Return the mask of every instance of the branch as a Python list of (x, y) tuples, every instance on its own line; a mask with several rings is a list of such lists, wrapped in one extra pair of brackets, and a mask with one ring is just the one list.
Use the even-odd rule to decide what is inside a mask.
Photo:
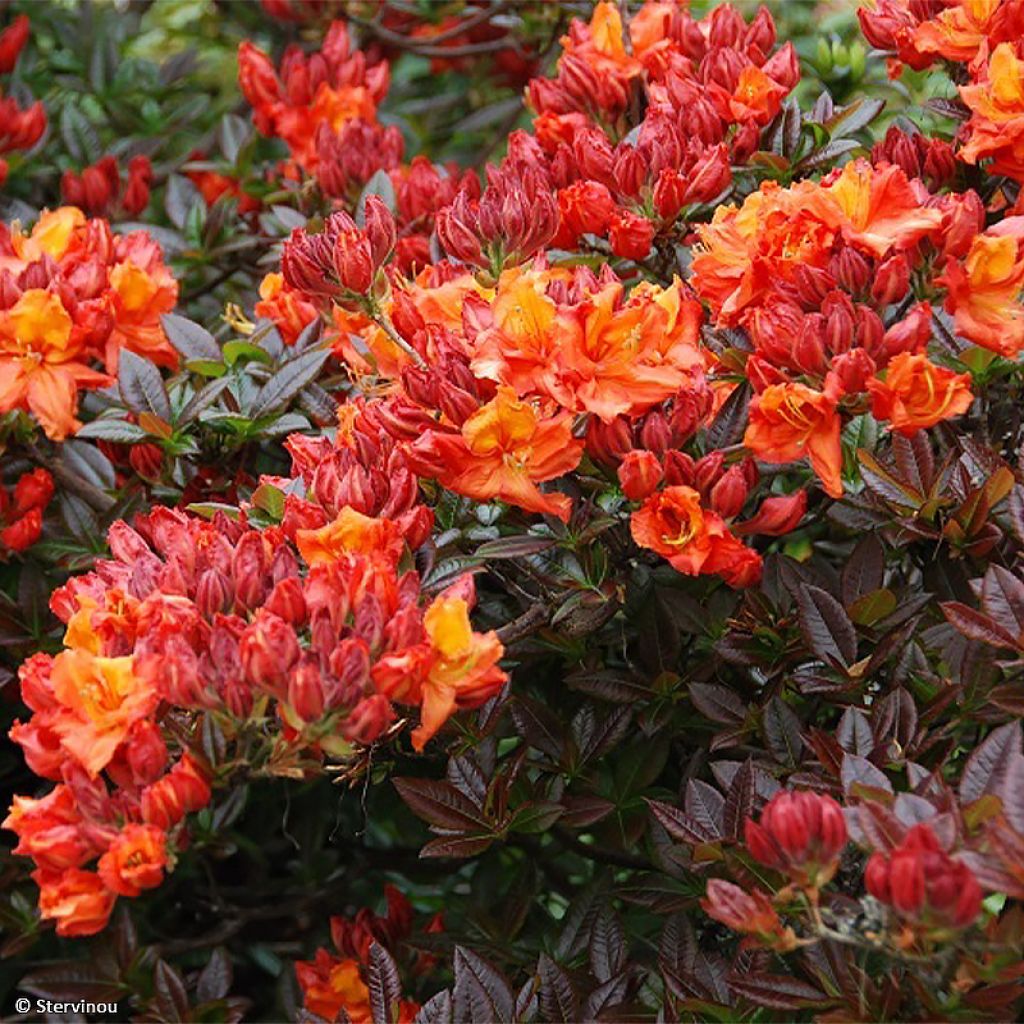
[(531, 635), (548, 624), (552, 610), (545, 604), (538, 603), (533, 605), (517, 618), (507, 623), (496, 631), (499, 638), (503, 644), (508, 645)]

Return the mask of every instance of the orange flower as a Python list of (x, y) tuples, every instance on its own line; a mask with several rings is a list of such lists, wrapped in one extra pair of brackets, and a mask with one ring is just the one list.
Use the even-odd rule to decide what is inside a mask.
[(117, 373), (119, 349), (125, 348), (159, 365), (176, 370), (180, 361), (179, 354), (166, 337), (160, 319), (162, 314), (174, 311), (178, 296), (178, 284), (164, 263), (161, 248), (145, 232), (135, 232), (116, 240), (114, 257), (116, 261), (110, 270), (109, 281), (114, 312), (114, 326), (108, 338), (105, 353), (105, 364), (110, 373)]
[[(80, 424), (76, 417), (78, 387), (103, 387), (110, 383), (110, 378), (91, 369), (79, 359), (85, 354), (83, 342), (59, 296), (43, 289), (28, 289), (11, 308), (0, 313), (0, 412), (22, 409), (32, 412), (51, 440), (61, 440), (78, 429)], [(57, 242), (47, 233), (46, 240), (59, 247)]]
[(752, 64), (743, 68), (731, 94), (720, 86), (711, 86), (719, 113), (725, 120), (740, 123), (751, 122), (765, 126), (779, 112), (782, 100), (789, 90), (772, 79), (760, 68)]
[(319, 529), (303, 529), (296, 532), (296, 544), (304, 560), (310, 566), (338, 561), (346, 554), (354, 553), (385, 556), (390, 562), (397, 562), (405, 545), (399, 526), (390, 519), (367, 516), (346, 505), (334, 521)]
[(1024, 306), (1019, 299), (1024, 287), (1024, 256), (1021, 252), (1021, 241), (1024, 237), (1024, 216), (1008, 218), (995, 227), (974, 238), (962, 264), (951, 258), (947, 264), (945, 275), (939, 281), (949, 289), (944, 305), (947, 311), (953, 313), (956, 331), (972, 342), (1008, 358), (1015, 358), (1024, 346)]
[(413, 747), (419, 752), (457, 708), (477, 707), (495, 694), (505, 683), (508, 676), (496, 665), (505, 650), (494, 630), (484, 634), (474, 633), (470, 624), (468, 603), (462, 598), (442, 595), (433, 601), (424, 615), (424, 628), (433, 650), (433, 659), (429, 672), (422, 686), (421, 707), (421, 725), (412, 732)]
[(14, 831), (20, 840), (13, 852), (20, 856), (30, 857), (41, 867), (54, 871), (81, 866), (95, 855), (94, 847), (81, 827), (82, 821), (70, 789), (62, 783), (41, 799), (15, 796), (8, 815), (1, 827)]
[(690, 381), (692, 374), (704, 370), (704, 357), (695, 345), (700, 322), (699, 303), (681, 296), (678, 280), (668, 290), (645, 285), (635, 289), (628, 302), (621, 305), (622, 285), (610, 284), (583, 304), (583, 331), (576, 344), (562, 354), (566, 381), (575, 395), (577, 406), (611, 423), (620, 414), (638, 415), (669, 397)]
[(153, 825), (126, 824), (100, 859), (98, 865), (99, 877), (108, 889), (122, 896), (136, 897), (145, 889), (153, 888), (161, 884), (165, 867), (167, 863), (166, 836), (161, 829)]
[(1003, 5), (1001, 0), (960, 0), (960, 2), (941, 11), (933, 18), (918, 25), (914, 33), (914, 46), (923, 54), (937, 54), (951, 61), (967, 63), (975, 57), (982, 43), (986, 42), (996, 16)]
[(698, 491), (683, 485), (676, 485), (651, 495), (631, 517), (631, 532), (636, 543), (665, 557), (676, 570), (687, 575), (719, 575), (731, 585), (737, 587), (752, 585), (761, 578), (761, 560), (757, 553), (746, 546), (733, 535), (719, 515), (702, 507)]
[(958, 374), (931, 363), (925, 355), (904, 353), (893, 358), (888, 365), (884, 382), (874, 378), (867, 383), (872, 396), (872, 413), (878, 420), (890, 420), (894, 429), (908, 437), (920, 430), (966, 412), (973, 400), (969, 374)]
[(752, 400), (744, 443), (758, 458), (771, 463), (785, 463), (807, 457), (829, 495), (836, 498), (842, 495), (841, 469), (842, 457), (840, 438), (841, 423), (833, 399), (800, 383), (785, 383), (769, 386)]
[(107, 765), (135, 722), (151, 714), (158, 702), (156, 691), (133, 673), (133, 657), (102, 658), (83, 651), (65, 650), (54, 659), (51, 676), (54, 696), (61, 706), (52, 723), (52, 728), (61, 738), (62, 746), (86, 768), (94, 776)]
[(730, 204), (717, 207), (711, 223), (698, 226), (701, 246), (695, 253), (692, 263), (694, 288), (710, 305), (719, 323), (726, 326), (738, 323), (746, 307), (759, 303), (777, 287), (779, 281), (790, 282), (798, 266), (822, 267), (828, 262), (837, 234), (838, 212), (833, 204), (823, 204), (818, 196), (820, 185), (804, 180), (785, 190), (775, 182), (764, 182), (760, 190), (748, 196), (740, 208)]
[(989, 172), (1008, 175), (1024, 182), (1024, 58), (1019, 57), (1011, 43), (1005, 42), (995, 47), (986, 66), (981, 69), (976, 84), (960, 87), (961, 98), (973, 113), (967, 124), (968, 140), (958, 155), (966, 162), (974, 164), (987, 157), (995, 157)]
[[(490, 309), (480, 304), (483, 316), (492, 318), (492, 325), (478, 334), (472, 368), (478, 376), (508, 384), (519, 394), (538, 392), (551, 396), (564, 405), (571, 404), (571, 395), (559, 380), (559, 352), (573, 344), (583, 332), (578, 319), (562, 309), (546, 294), (549, 284), (570, 279), (566, 272), (515, 267), (502, 272)], [(418, 303), (421, 313), (427, 318), (422, 306)]]
[(65, 206), (53, 211), (43, 210), (29, 235), (24, 235), (16, 222), (11, 231), (11, 246), (18, 259), (11, 262), (15, 266), (7, 266), (0, 255), (0, 269), (12, 269), (17, 266), (37, 261), (46, 255), (58, 262), (66, 255), (77, 233), (88, 224), (85, 214), (77, 208)]
[(941, 224), (943, 216), (940, 210), (924, 207), (922, 198), (915, 191), (903, 170), (894, 164), (877, 170), (864, 159), (857, 159), (824, 181), (818, 195), (828, 205), (822, 209), (822, 217), (832, 222), (834, 209), (839, 215), (835, 222), (846, 240), (877, 257), (882, 257), (893, 249), (907, 249)]
[(318, 309), (299, 292), (285, 284), (283, 275), (279, 273), (268, 273), (261, 282), (259, 290), (260, 301), (255, 304), (254, 311), (257, 316), (265, 317), (273, 321), (277, 327), (285, 344), (293, 345), (305, 327), (319, 316)]
[(369, 1000), (369, 991), (362, 979), (358, 960), (333, 958), (326, 949), (318, 949), (314, 960), (297, 962), (295, 966), (299, 985), (303, 993), (305, 1009), (328, 1021), (335, 1020), (343, 1008), (352, 1024), (370, 1024), (372, 1017)]
[(42, 919), (56, 920), (56, 934), (65, 937), (77, 937), (95, 934), (105, 928), (117, 896), (105, 887), (97, 874), (75, 868), (70, 868), (58, 874), (37, 870), (32, 877), (40, 885), (39, 908)]
[(481, 501), (499, 499), (529, 511), (555, 515), (567, 522), (571, 507), (570, 499), (562, 494), (543, 494), (536, 485), (570, 472), (580, 463), (584, 442), (573, 437), (570, 413), (562, 413), (543, 418), (534, 406), (518, 399), (511, 388), (502, 386), (492, 401), (482, 407), (465, 421), (460, 434), (427, 433), (412, 447), (411, 454), (433, 470), (440, 467), (438, 477), (444, 486), (456, 492)]

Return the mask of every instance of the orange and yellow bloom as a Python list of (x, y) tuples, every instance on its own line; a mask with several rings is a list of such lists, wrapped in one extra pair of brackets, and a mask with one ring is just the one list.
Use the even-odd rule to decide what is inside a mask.
[(759, 458), (770, 463), (785, 463), (807, 458), (819, 478), (826, 493), (833, 497), (842, 496), (842, 455), (840, 439), (841, 423), (833, 398), (799, 383), (784, 383), (770, 386), (751, 400), (748, 426), (742, 442)]

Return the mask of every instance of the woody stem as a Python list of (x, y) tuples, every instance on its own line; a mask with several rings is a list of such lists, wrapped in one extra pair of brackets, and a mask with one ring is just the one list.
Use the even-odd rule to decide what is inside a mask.
[(392, 342), (411, 358), (416, 366), (421, 369), (425, 369), (427, 364), (422, 357), (397, 331), (387, 315), (377, 304), (373, 303), (370, 313), (372, 318), (384, 331)]

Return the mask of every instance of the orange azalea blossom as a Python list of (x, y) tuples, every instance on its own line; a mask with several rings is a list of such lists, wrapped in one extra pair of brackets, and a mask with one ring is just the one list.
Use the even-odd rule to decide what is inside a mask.
[(5, 258), (0, 252), (0, 270), (7, 269), (18, 272), (27, 264), (48, 256), (55, 261), (60, 261), (66, 255), (74, 240), (87, 225), (87, 218), (82, 211), (74, 207), (61, 207), (54, 211), (44, 210), (28, 235), (24, 234), (19, 223), (15, 222), (11, 229), (11, 246), (14, 256)]
[(54, 659), (51, 678), (54, 699), (60, 706), (50, 725), (60, 738), (62, 747), (93, 775), (105, 768), (135, 722), (151, 714), (159, 701), (156, 691), (134, 674), (131, 657), (109, 658), (97, 657), (84, 651), (66, 650)]
[[(397, 380), (404, 369), (412, 365), (411, 356), (396, 344), (380, 326), (361, 312), (346, 310), (335, 304), (332, 313), (337, 334), (333, 348), (336, 356), (359, 374), (375, 375), (389, 381)], [(463, 320), (463, 308), (469, 296), (490, 296), (494, 292), (481, 287), (471, 274), (461, 274), (448, 280), (440, 279), (432, 266), (422, 270), (414, 281), (395, 280), (391, 286), (402, 291), (401, 301), (408, 302), (430, 328), (461, 332)], [(393, 295), (381, 301), (382, 312), (390, 318), (394, 318), (396, 300)], [(431, 357), (428, 332), (426, 356), (428, 363)]]
[(107, 888), (120, 895), (128, 897), (136, 897), (145, 889), (153, 888), (161, 884), (167, 860), (166, 835), (161, 829), (153, 825), (127, 824), (121, 831), (100, 859), (98, 865), (98, 875)]
[(733, 205), (718, 207), (711, 224), (698, 227), (701, 244), (693, 259), (694, 289), (709, 303), (720, 325), (730, 325), (745, 321), (747, 309), (762, 304), (768, 296), (777, 293), (780, 283), (792, 283), (797, 267), (824, 268), (838, 239), (878, 259), (894, 251), (907, 250), (942, 224), (942, 211), (926, 207), (927, 193), (909, 180), (902, 169), (892, 164), (878, 170), (865, 161), (856, 159), (818, 184), (804, 180), (785, 190), (775, 182), (766, 182), (738, 208)]
[(616, 281), (597, 286), (575, 305), (554, 302), (548, 288), (574, 284), (573, 277), (563, 270), (514, 268), (502, 274), (490, 311), (476, 307), (478, 320), (493, 323), (477, 336), (472, 367), (477, 375), (507, 384), (519, 394), (541, 393), (573, 412), (589, 411), (609, 423), (622, 413), (637, 415), (674, 394), (704, 370), (705, 358), (697, 343), (701, 314), (699, 302), (685, 295), (678, 279), (668, 289), (644, 283), (625, 300), (622, 284)]
[(309, 566), (335, 562), (347, 554), (356, 553), (371, 556), (383, 556), (392, 564), (396, 563), (403, 550), (404, 542), (400, 528), (394, 521), (384, 518), (376, 518), (362, 514), (350, 506), (345, 506), (334, 521), (319, 529), (301, 529), (296, 532), (296, 544), (303, 558)]
[(179, 286), (164, 263), (161, 248), (143, 231), (116, 238), (114, 249), (115, 262), (109, 272), (109, 282), (113, 305), (114, 326), (106, 344), (105, 363), (109, 373), (116, 373), (120, 348), (126, 348), (158, 365), (176, 369), (180, 361), (180, 355), (167, 338), (160, 320), (162, 314), (173, 311), (177, 303)]
[(326, 949), (318, 949), (314, 960), (297, 962), (295, 966), (298, 983), (303, 992), (305, 1009), (328, 1021), (334, 1021), (343, 1008), (352, 1024), (370, 1024), (372, 1017), (369, 1000), (369, 991), (362, 979), (358, 960), (334, 958)]
[(458, 707), (468, 708), (477, 707), (491, 697), (504, 685), (507, 677), (497, 664), (505, 650), (494, 630), (484, 634), (473, 633), (469, 618), (469, 606), (463, 598), (443, 595), (433, 601), (424, 614), (423, 625), (433, 650), (434, 657), (428, 674), (422, 685), (421, 710), (421, 725), (411, 733), (414, 748), (420, 751)]
[(39, 902), (40, 915), (45, 920), (56, 920), (56, 933), (63, 937), (78, 937), (96, 934), (105, 927), (116, 900), (116, 894), (107, 889), (97, 874), (83, 870), (72, 868), (60, 873), (53, 873), (40, 870), (34, 871), (32, 877), (40, 887)]
[(879, 258), (894, 250), (906, 250), (942, 224), (942, 212), (923, 205), (928, 196), (923, 187), (917, 190), (901, 168), (891, 164), (878, 170), (865, 160), (857, 159), (823, 180), (818, 196), (827, 204), (822, 210), (823, 218), (832, 220), (830, 206), (839, 213), (836, 222), (846, 241)]
[(1019, 300), (1024, 287), (1024, 215), (1009, 218), (973, 239), (963, 263), (950, 259), (940, 283), (949, 288), (944, 306), (953, 316), (957, 332), (974, 343), (1008, 358), (1015, 358), (1024, 346), (1024, 304)]
[(1020, 37), (1024, 32), (1024, 6), (1015, 0), (961, 0), (941, 11), (933, 18), (918, 25), (913, 37), (915, 47), (923, 54), (936, 54), (948, 60), (959, 62), (969, 62), (977, 55), (983, 43), (995, 43)]
[(260, 301), (255, 304), (254, 311), (257, 316), (265, 317), (273, 321), (277, 327), (285, 344), (293, 345), (305, 327), (320, 315), (316, 306), (305, 298), (302, 293), (288, 286), (281, 273), (268, 273), (261, 282), (259, 290)]
[(803, 181), (786, 190), (776, 182), (764, 182), (759, 191), (748, 196), (741, 207), (730, 204), (717, 207), (711, 223), (697, 226), (700, 243), (692, 261), (693, 285), (699, 296), (707, 301), (720, 325), (738, 324), (745, 309), (760, 302), (777, 287), (779, 281), (790, 282), (798, 266), (822, 267), (827, 262), (838, 234), (835, 213), (827, 221), (818, 216), (825, 204), (815, 202), (821, 187), (809, 181)]
[(968, 138), (959, 155), (963, 161), (974, 164), (987, 157), (995, 157), (989, 169), (990, 173), (1004, 174), (1024, 182), (1024, 59), (1012, 43), (1005, 42), (995, 47), (987, 64), (980, 71), (976, 84), (960, 87), (961, 98), (973, 113), (966, 126)]
[(59, 785), (44, 797), (37, 799), (20, 796), (14, 798), (8, 815), (1, 827), (14, 831), (19, 836), (19, 843), (13, 852), (20, 856), (31, 857), (40, 868), (55, 872), (69, 868), (80, 867), (95, 855), (96, 850), (81, 826), (82, 820), (70, 789), (64, 785)]
[(651, 495), (631, 517), (631, 532), (636, 543), (665, 557), (676, 570), (687, 575), (719, 575), (733, 587), (744, 587), (757, 583), (761, 575), (761, 560), (759, 555), (733, 535), (719, 515), (702, 507), (699, 493), (689, 486), (675, 485)]
[(967, 411), (973, 400), (970, 385), (970, 374), (959, 374), (931, 363), (925, 355), (904, 353), (893, 358), (887, 366), (885, 380), (872, 379), (867, 384), (872, 397), (872, 412), (876, 419), (891, 421), (893, 428), (906, 436)]
[(81, 425), (76, 416), (79, 387), (92, 388), (107, 386), (112, 380), (107, 376), (93, 370), (81, 360), (85, 354), (85, 343), (57, 294), (41, 289), (29, 289), (23, 293), (10, 309), (0, 312), (0, 413), (22, 408), (34, 415), (50, 439), (58, 441), (75, 432)]
[(786, 463), (807, 457), (819, 478), (826, 493), (835, 498), (842, 496), (842, 456), (840, 438), (841, 423), (834, 399), (799, 383), (783, 383), (769, 386), (751, 401), (749, 420), (743, 442), (758, 458), (770, 463)]
[(543, 417), (531, 403), (518, 400), (512, 388), (501, 386), (494, 399), (464, 421), (460, 434), (444, 434), (430, 430), (412, 446), (410, 453), (424, 475), (435, 475), (446, 488), (480, 501), (499, 499), (529, 511), (554, 515), (568, 522), (572, 502), (565, 494), (542, 494), (536, 483), (551, 480), (576, 468), (582, 456), (584, 442), (572, 436), (571, 414), (565, 412)]

